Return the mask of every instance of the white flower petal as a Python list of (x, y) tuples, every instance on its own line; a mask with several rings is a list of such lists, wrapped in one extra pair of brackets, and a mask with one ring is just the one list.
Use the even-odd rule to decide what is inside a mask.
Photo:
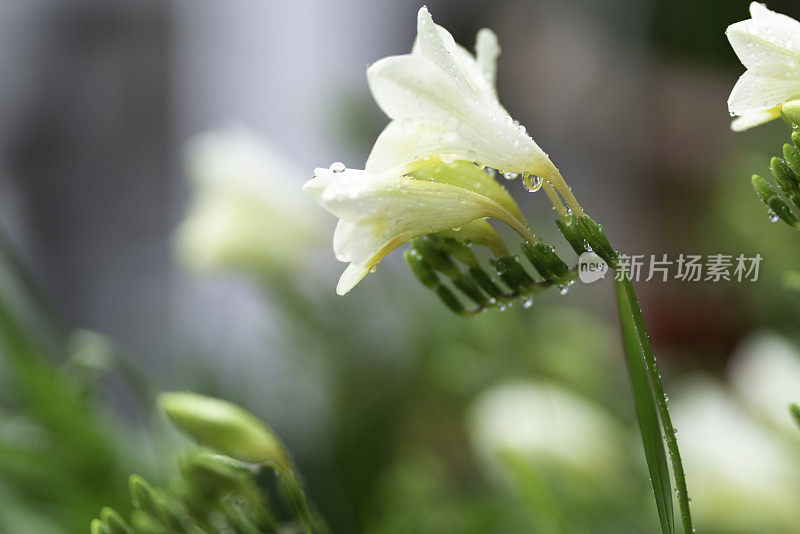
[(496, 83), (496, 69), (497, 59), (500, 54), (501, 50), (496, 34), (491, 30), (487, 28), (483, 28), (477, 33), (475, 49), (477, 64), (484, 78), (492, 89), (495, 91)]
[(425, 8), (419, 11), (417, 39), (412, 54), (385, 58), (369, 67), (367, 75), (371, 91), (378, 104), (391, 119), (401, 121), (402, 125), (390, 124), (376, 142), (367, 164), (369, 172), (407, 172), (426, 164), (425, 158), (441, 159), (445, 156), (455, 155), (459, 159), (479, 162), (507, 172), (539, 174), (546, 177), (555, 175), (557, 171), (546, 155), (498, 102), (493, 84), (495, 73), (494, 65), (499, 49), (494, 35), (488, 29), (480, 32), (476, 46), (480, 57), (476, 60), (466, 49), (456, 44), (446, 30), (434, 24)]
[[(419, 55), (434, 64), (450, 77), (463, 89), (469, 89), (476, 96), (484, 94), (485, 80), (482, 87), (475, 87), (475, 81), (474, 71), (472, 76), (468, 75), (465, 71), (470, 62), (476, 67), (475, 61), (465, 49), (456, 44), (454, 40), (447, 30), (435, 24), (426, 7), (422, 7), (418, 13), (416, 49)], [(478, 77), (483, 80), (482, 76)]]
[(494, 200), (470, 190), (444, 183), (385, 174), (378, 175), (353, 169), (336, 172), (326, 169), (317, 169), (315, 178), (305, 185), (304, 191), (329, 211), (341, 219), (334, 234), (334, 249), (337, 259), (351, 262), (351, 266), (344, 273), (337, 290), (341, 294), (348, 291), (391, 250), (416, 237), (462, 226), (486, 217), (500, 218), (519, 231), (526, 230), (512, 215)]
[(380, 108), (392, 119), (441, 123), (443, 127), (453, 126), (457, 116), (466, 112), (455, 108), (463, 106), (464, 100), (455, 81), (433, 63), (418, 55), (389, 56), (372, 64), (367, 71), (367, 79), (372, 94)]
[(737, 115), (744, 115), (756, 112), (770, 110), (790, 100), (800, 98), (800, 81), (781, 79), (763, 76), (748, 69), (739, 79), (733, 89), (728, 101), (729, 111)]
[(790, 17), (770, 11), (761, 5), (750, 6), (753, 18), (730, 25), (726, 30), (726, 34), (735, 52), (745, 66), (755, 72), (777, 78), (796, 78), (800, 72), (800, 23)]
[(481, 168), (477, 167), (474, 163), (466, 161), (455, 161), (450, 163), (440, 163), (427, 166), (413, 172), (411, 176), (421, 180), (431, 180), (452, 185), (474, 191), (495, 201), (504, 208), (522, 224), (527, 224), (517, 204), (505, 188)]
[(404, 121), (391, 121), (377, 139), (367, 161), (366, 169), (371, 172), (385, 172), (393, 170), (404, 174), (443, 159), (453, 159), (475, 162), (506, 172), (531, 173), (546, 177), (558, 172), (547, 156), (529, 136), (520, 133), (512, 123), (508, 129), (499, 126), (474, 129), (469, 122), (460, 122), (457, 127), (449, 129), (443, 126)]
[(356, 264), (350, 264), (343, 273), (340, 278), (336, 288), (336, 293), (341, 296), (346, 294), (356, 285), (369, 273), (369, 269)]
[(780, 117), (780, 107), (777, 107), (770, 110), (750, 113), (744, 115), (733, 120), (731, 124), (731, 129), (736, 132), (739, 132), (747, 130), (773, 120)]

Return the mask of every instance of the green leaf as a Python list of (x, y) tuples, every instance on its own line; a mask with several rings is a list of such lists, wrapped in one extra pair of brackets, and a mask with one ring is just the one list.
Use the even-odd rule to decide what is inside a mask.
[(644, 347), (641, 341), (642, 333), (646, 336), (637, 301), (629, 278), (626, 275), (616, 282), (617, 301), (626, 358), (634, 399), (634, 403), (653, 489), (662, 532), (666, 534), (674, 534), (675, 530), (670, 475), (661, 430), (656, 402), (646, 366), (645, 350), (649, 350), (649, 343)]
[[(642, 436), (660, 515), (662, 517), (659, 496), (666, 489), (668, 501), (662, 505), (667, 513), (667, 525), (662, 518), (662, 529), (668, 528), (665, 532), (674, 532), (674, 520), (672, 512), (672, 502), (669, 479), (661, 436), (662, 427), (669, 451), (680, 509), (683, 529), (686, 534), (695, 532), (692, 521), (685, 475), (674, 429), (666, 402), (667, 398), (664, 392), (658, 367), (651, 347), (639, 304), (632, 283), (626, 275), (616, 281), (620, 318), (628, 363)], [(658, 418), (654, 427), (652, 419), (653, 402)], [(640, 410), (648, 421), (644, 425)], [(653, 445), (654, 439), (658, 437), (658, 445)], [(656, 486), (662, 487), (661, 491)], [(645, 386), (649, 386), (645, 392)]]

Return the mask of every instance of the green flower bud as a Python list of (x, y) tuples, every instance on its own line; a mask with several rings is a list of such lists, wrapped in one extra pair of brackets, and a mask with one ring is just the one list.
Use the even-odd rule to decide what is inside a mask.
[(781, 198), (776, 196), (769, 200), (768, 205), (771, 210), (783, 221), (788, 225), (796, 228), (800, 226), (798, 223), (798, 219), (793, 215), (791, 211)]
[(504, 256), (497, 259), (494, 263), (499, 275), (503, 280), (512, 290), (529, 288), (534, 283), (533, 279), (522, 266), (514, 256)]
[(420, 254), (415, 250), (407, 250), (404, 254), (406, 261), (412, 272), (424, 286), (432, 289), (440, 285), (438, 277), (434, 271), (427, 265)]
[(618, 254), (610, 244), (603, 231), (603, 227), (586, 215), (580, 217), (576, 220), (579, 237), (599, 256), (608, 263), (609, 267), (615, 268)]
[(781, 113), (787, 118), (791, 125), (795, 125), (800, 124), (800, 100), (792, 100), (785, 103), (781, 106)]
[(90, 530), (90, 534), (110, 534), (110, 532), (104, 523), (99, 519), (95, 519), (91, 521)]
[(797, 178), (790, 168), (788, 164), (779, 158), (773, 157), (770, 161), (770, 166), (772, 173), (782, 190), (789, 195), (799, 193), (798, 183)]
[(551, 245), (541, 242), (534, 244), (526, 243), (522, 245), (522, 249), (526, 256), (537, 271), (545, 280), (551, 280), (559, 278), (566, 274), (569, 269), (556, 253), (554, 248)]
[(480, 267), (473, 267), (468, 270), (470, 275), (480, 288), (492, 297), (496, 299), (504, 295), (503, 291), (498, 287), (487, 273)]
[(150, 514), (158, 514), (159, 510), (156, 503), (157, 499), (155, 491), (143, 477), (134, 474), (129, 477), (129, 490), (132, 497), (134, 506)]
[(771, 198), (777, 195), (777, 194), (773, 187), (764, 179), (757, 175), (753, 175), (751, 179), (752, 185), (757, 195), (764, 203), (768, 205)]
[(459, 277), (453, 280), (453, 285), (461, 291), (474, 302), (479, 305), (488, 305), (488, 299), (482, 292), (474, 280), (461, 272)]
[(101, 511), (100, 517), (104, 523), (109, 534), (130, 534), (131, 531), (129, 526), (119, 513), (109, 507), (105, 507)]
[(411, 241), (413, 248), (422, 255), (424, 260), (429, 266), (438, 271), (453, 279), (458, 278), (461, 274), (459, 270), (452, 261), (447, 253), (439, 247), (437, 242), (430, 238), (426, 237), (417, 237)]
[(443, 285), (438, 285), (434, 290), (437, 295), (450, 310), (460, 315), (465, 315), (467, 312), (463, 305), (452, 291), (447, 287)]
[(791, 139), (796, 148), (800, 149), (800, 131), (794, 131), (791, 135)]
[(291, 470), (291, 462), (284, 446), (269, 428), (258, 419), (238, 406), (222, 400), (191, 393), (165, 393), (160, 395), (158, 401), (161, 408), (173, 423), (200, 443), (241, 460), (256, 463), (270, 463), (280, 470)]
[(578, 231), (577, 218), (573, 216), (570, 222), (560, 218), (555, 220), (557, 225), (562, 234), (578, 256), (587, 250), (584, 242)]
[(796, 176), (800, 176), (800, 151), (794, 146), (790, 144), (783, 144), (783, 152), (784, 158), (789, 167)]
[(442, 238), (440, 242), (445, 251), (460, 262), (470, 267), (478, 266), (479, 263), (477, 258), (470, 248), (470, 247), (459, 241), (451, 238)]

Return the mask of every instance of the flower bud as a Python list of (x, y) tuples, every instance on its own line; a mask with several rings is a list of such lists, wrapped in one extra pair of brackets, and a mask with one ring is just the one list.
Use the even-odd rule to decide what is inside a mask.
[(173, 423), (200, 443), (241, 460), (256, 463), (273, 463), (277, 469), (291, 469), (291, 464), (286, 449), (269, 428), (257, 418), (236, 405), (222, 400), (191, 393), (164, 393), (159, 396), (159, 405)]

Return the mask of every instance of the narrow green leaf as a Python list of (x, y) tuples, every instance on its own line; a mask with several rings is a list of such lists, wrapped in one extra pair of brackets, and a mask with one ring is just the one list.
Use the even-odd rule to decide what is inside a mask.
[[(678, 500), (680, 507), (682, 525), (685, 533), (689, 534), (695, 532), (692, 522), (690, 504), (683, 465), (674, 429), (667, 405), (667, 398), (664, 391), (659, 370), (651, 347), (639, 304), (634, 290), (629, 278), (625, 276), (617, 282), (617, 293), (620, 304), (620, 315), (623, 316), (623, 304), (621, 300), (622, 295), (626, 300), (624, 314), (630, 316), (633, 327), (638, 337), (638, 342), (644, 362), (649, 381), (651, 395), (650, 399), (654, 399), (669, 452)], [(623, 324), (627, 320), (622, 319)], [(663, 444), (661, 448), (663, 455)]]
[(645, 349), (641, 344), (639, 328), (643, 326), (636, 318), (640, 314), (637, 303), (635, 310), (631, 308), (633, 288), (627, 275), (616, 281), (616, 293), (625, 353), (634, 400), (634, 404), (642, 438), (647, 463), (651, 479), (662, 532), (666, 534), (674, 534), (675, 531), (670, 476), (661, 430), (657, 408), (645, 361)]

